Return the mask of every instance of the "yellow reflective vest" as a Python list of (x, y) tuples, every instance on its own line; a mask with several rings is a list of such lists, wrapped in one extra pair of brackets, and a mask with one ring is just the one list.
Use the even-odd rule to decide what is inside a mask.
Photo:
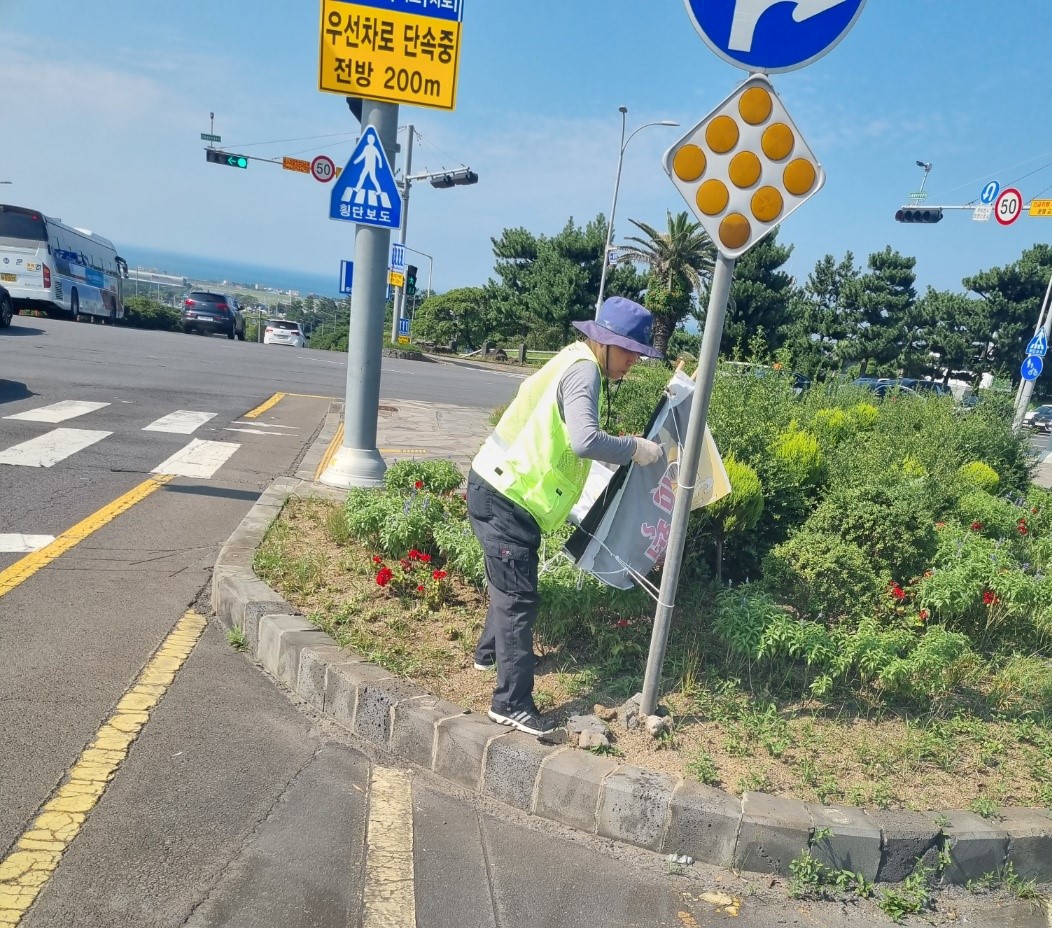
[(590, 461), (578, 457), (572, 450), (568, 430), (559, 413), (557, 398), (559, 381), (570, 365), (583, 360), (599, 365), (586, 343), (577, 342), (562, 350), (536, 373), (526, 380), (473, 461), (472, 469), (495, 489), (530, 513), (543, 531), (549, 531), (564, 521), (582, 494), (590, 467)]

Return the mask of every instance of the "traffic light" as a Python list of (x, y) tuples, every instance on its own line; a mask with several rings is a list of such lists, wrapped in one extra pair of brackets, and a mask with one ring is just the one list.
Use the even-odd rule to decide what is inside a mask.
[(903, 207), (896, 211), (895, 220), (899, 222), (912, 223), (936, 223), (942, 220), (943, 213), (941, 208), (921, 207)]
[(411, 265), (407, 265), (405, 279), (405, 291), (407, 296), (415, 296), (417, 288), (417, 279), (418, 267)]
[(439, 174), (431, 177), (430, 181), (431, 185), (437, 188), (449, 188), (456, 185), (468, 185), (477, 183), (479, 179), (477, 173), (467, 168), (463, 168), (455, 171)]
[(206, 160), (211, 163), (215, 163), (234, 167), (244, 169), (248, 168), (248, 157), (243, 155), (229, 153), (215, 149), (209, 148), (206, 151)]

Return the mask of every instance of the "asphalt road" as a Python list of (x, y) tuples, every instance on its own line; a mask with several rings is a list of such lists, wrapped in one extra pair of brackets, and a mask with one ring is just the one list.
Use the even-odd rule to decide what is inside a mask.
[[(689, 928), (698, 925), (865, 925), (884, 918), (868, 904), (860, 908), (790, 901), (781, 882), (699, 867), (672, 874), (660, 858), (556, 828), (462, 793), (423, 772), (400, 770), (294, 700), (230, 645), (217, 624), (208, 622), (208, 578), (219, 547), (274, 477), (292, 472), (345, 383), (344, 355), (19, 317), (0, 337), (0, 538), (10, 550), (0, 552), (0, 925), (59, 928), (427, 926), (566, 926)], [(445, 365), (384, 360), (381, 397), (442, 401), (486, 410), (513, 395), (517, 378)], [(258, 416), (245, 416), (278, 391), (288, 395)], [(205, 456), (177, 463), (188, 443), (207, 449)], [(982, 924), (1038, 924), (1000, 916)], [(54, 536), (62, 551), (38, 538)]]

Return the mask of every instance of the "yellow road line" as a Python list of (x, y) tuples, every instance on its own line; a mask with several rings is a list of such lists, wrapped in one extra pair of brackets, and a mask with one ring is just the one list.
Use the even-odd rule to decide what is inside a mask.
[(245, 414), (242, 418), (247, 419), (255, 418), (261, 415), (270, 409), (283, 399), (287, 395), (284, 393), (276, 393), (258, 406)]
[(4, 595), (108, 523), (170, 481), (172, 475), (155, 475), (75, 525), (44, 547), (27, 555), (0, 572), (0, 596)]
[(337, 450), (342, 444), (344, 432), (344, 426), (341, 421), (333, 438), (330, 442), (314, 474), (314, 481), (320, 480), (322, 474), (326, 470)]
[(411, 781), (404, 771), (374, 766), (371, 774), (369, 794), (369, 817), (367, 835), (362, 928), (416, 928), (413, 848), (413, 815)]
[(11, 928), (19, 923), (57, 868), (65, 851), (81, 831), (89, 814), (99, 801), (155, 707), (163, 697), (193, 649), (206, 625), (206, 618), (188, 610), (146, 665), (133, 685), (120, 699), (110, 717), (100, 726), (88, 747), (82, 752), (65, 779), (43, 806), (37, 816), (0, 864), (0, 927)]
[(244, 415), (242, 418), (255, 418), (261, 415), (286, 397), (308, 398), (312, 398), (332, 400), (337, 398), (331, 396), (323, 395), (291, 393), (280, 392), (273, 395), (266, 401)]

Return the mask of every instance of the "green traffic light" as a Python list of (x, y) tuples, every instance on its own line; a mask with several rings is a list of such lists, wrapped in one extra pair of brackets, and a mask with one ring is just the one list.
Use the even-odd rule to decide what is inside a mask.
[(248, 167), (247, 161), (248, 161), (247, 157), (238, 155), (230, 155), (227, 160), (229, 165), (244, 169)]

